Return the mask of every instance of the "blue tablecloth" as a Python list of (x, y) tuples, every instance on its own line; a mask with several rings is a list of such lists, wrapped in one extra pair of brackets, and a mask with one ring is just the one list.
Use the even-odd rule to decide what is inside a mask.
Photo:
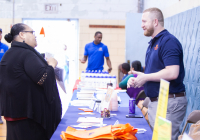
[[(113, 117), (112, 117), (109, 119), (104, 119), (103, 123), (108, 125), (112, 125), (114, 124), (116, 120), (118, 120), (120, 124), (124, 124), (129, 123), (136, 128), (145, 128), (147, 131), (143, 134), (136, 134), (136, 136), (138, 139), (139, 140), (151, 140), (152, 138), (152, 131), (149, 126), (145, 119), (146, 118), (128, 118), (124, 117), (128, 114), (129, 109), (128, 107), (128, 103), (129, 97), (127, 98), (128, 95), (123, 93), (119, 93), (121, 94), (117, 94), (121, 97), (122, 101), (121, 107), (118, 108), (118, 111), (114, 112), (110, 112), (113, 114), (117, 114), (117, 116)], [(77, 114), (84, 111), (78, 110), (79, 107), (75, 106), (69, 106), (68, 110), (67, 111), (61, 121), (53, 135), (51, 139), (52, 140), (61, 140), (60, 136), (61, 132), (61, 131), (65, 131), (68, 126), (72, 125), (76, 125), (77, 124), (76, 120), (77, 122), (78, 117), (82, 117), (84, 116), (82, 115), (79, 115)], [(136, 114), (138, 115), (142, 115), (142, 114), (139, 108), (137, 106), (136, 109)], [(77, 91), (74, 91), (73, 95), (72, 100), (76, 99), (76, 95)], [(100, 117), (100, 114), (98, 113), (95, 114), (89, 117)], [(91, 127), (93, 128), (89, 128), (86, 130), (98, 128), (96, 127)], [(84, 115), (85, 116), (89, 116), (88, 115)], [(123, 106), (125, 107), (122, 107)]]

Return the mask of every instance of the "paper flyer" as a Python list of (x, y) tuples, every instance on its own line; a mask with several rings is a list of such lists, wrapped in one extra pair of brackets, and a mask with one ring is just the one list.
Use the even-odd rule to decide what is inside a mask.
[(172, 125), (171, 121), (168, 120), (161, 117), (158, 117), (158, 140), (171, 140), (172, 129)]
[(157, 111), (155, 121), (153, 133), (153, 135), (152, 139), (154, 140), (158, 140), (158, 118), (159, 116), (163, 118), (166, 118), (167, 106), (168, 102), (169, 86), (170, 83), (168, 81), (161, 79), (160, 84), (159, 96), (158, 101)]

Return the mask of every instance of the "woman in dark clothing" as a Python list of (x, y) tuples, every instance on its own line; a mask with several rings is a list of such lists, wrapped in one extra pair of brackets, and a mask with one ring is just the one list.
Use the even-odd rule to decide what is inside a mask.
[(141, 66), (141, 62), (137, 60), (133, 61), (131, 66), (132, 70), (136, 71), (143, 72), (143, 67)]
[(61, 119), (62, 110), (61, 107), (61, 103), (57, 87), (55, 78), (54, 69), (57, 65), (57, 61), (53, 58), (48, 59), (47, 61), (34, 49), (37, 45), (36, 38), (34, 35), (34, 31), (28, 26), (20, 23), (13, 25), (10, 33), (5, 36), (5, 40), (10, 43), (11, 41), (11, 48), (6, 52), (1, 61), (0, 66), (0, 101), (1, 115), (6, 119), (7, 125), (7, 140), (49, 140), (56, 129)]

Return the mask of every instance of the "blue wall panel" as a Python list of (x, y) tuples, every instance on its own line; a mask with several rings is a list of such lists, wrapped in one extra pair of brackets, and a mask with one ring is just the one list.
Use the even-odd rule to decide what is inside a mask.
[[(184, 83), (186, 87), (186, 94), (188, 102), (186, 114), (184, 119), (180, 127), (180, 131), (182, 131), (184, 125), (189, 114), (194, 110), (200, 110), (200, 15), (200, 7), (198, 7), (181, 13), (171, 17), (165, 19), (165, 28), (172, 34), (178, 38), (181, 43), (183, 47), (184, 57), (184, 63), (186, 75), (185, 76)], [(187, 126), (186, 131), (187, 133), (191, 124)]]
[(143, 34), (143, 29), (141, 27), (141, 20), (142, 14), (140, 13), (127, 13), (126, 18), (126, 53), (126, 61), (129, 60), (131, 62), (135, 60), (137, 60), (141, 61), (141, 62), (144, 67), (145, 63), (145, 58), (146, 50), (148, 46), (148, 42), (152, 39), (149, 37), (145, 37)]

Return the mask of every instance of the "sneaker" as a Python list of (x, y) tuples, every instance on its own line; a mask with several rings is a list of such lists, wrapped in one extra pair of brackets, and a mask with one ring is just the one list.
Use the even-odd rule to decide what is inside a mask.
[(3, 122), (1, 118), (0, 119), (0, 124), (3, 124)]

